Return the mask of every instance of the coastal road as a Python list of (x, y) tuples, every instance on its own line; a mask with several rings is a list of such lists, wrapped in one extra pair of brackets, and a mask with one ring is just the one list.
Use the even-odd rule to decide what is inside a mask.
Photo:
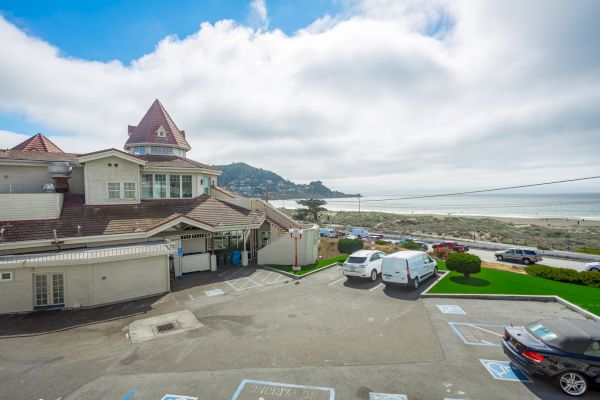
[[(550, 266), (554, 267), (567, 268), (574, 269), (579, 271), (583, 271), (585, 266), (586, 262), (570, 260), (549, 257), (545, 257), (541, 263), (541, 264)], [(475, 249), (471, 248), (469, 253), (479, 256), (483, 261), (492, 262), (501, 264), (512, 265), (516, 263), (504, 262), (497, 261), (494, 255), (494, 251), (485, 250), (479, 249)]]

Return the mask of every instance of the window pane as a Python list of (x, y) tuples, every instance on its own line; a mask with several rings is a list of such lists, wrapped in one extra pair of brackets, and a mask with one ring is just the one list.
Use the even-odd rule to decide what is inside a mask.
[(4, 272), (2, 273), (1, 274), (1, 278), (0, 280), (11, 280), (11, 273), (9, 272)]
[(116, 199), (120, 198), (120, 183), (108, 183), (108, 197), (111, 199)]
[(162, 174), (156, 174), (154, 176), (153, 197), (156, 198), (166, 198), (166, 175)]
[(203, 177), (204, 189), (204, 194), (206, 195), (210, 195), (210, 180), (211, 178), (207, 176), (205, 176)]
[(174, 148), (162, 146), (152, 146), (151, 149), (151, 153), (154, 154), (172, 154)]
[(191, 198), (192, 196), (192, 176), (188, 176), (184, 175), (183, 177), (182, 175), (182, 193), (184, 198)]
[(132, 148), (134, 156), (135, 155), (142, 155), (146, 154), (146, 147), (144, 146), (135, 146)]
[(135, 187), (135, 183), (124, 183), (124, 198), (129, 199), (135, 199), (136, 195)]
[(180, 181), (180, 176), (178, 175), (170, 175), (170, 197), (173, 198), (180, 198), (181, 196)]
[(142, 174), (142, 198), (152, 198), (153, 194), (153, 176), (150, 174)]
[(64, 304), (64, 289), (63, 274), (54, 274), (52, 275), (53, 283), (53, 304)]

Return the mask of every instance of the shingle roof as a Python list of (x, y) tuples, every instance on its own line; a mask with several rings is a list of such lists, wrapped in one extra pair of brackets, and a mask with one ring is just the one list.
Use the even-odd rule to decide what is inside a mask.
[(235, 206), (204, 195), (188, 200), (161, 200), (145, 201), (138, 205), (121, 205), (89, 206), (83, 205), (83, 197), (67, 195), (60, 218), (52, 220), (20, 221), (0, 222), (0, 227), (4, 228), (4, 242), (15, 242), (29, 240), (53, 239), (53, 230), (56, 229), (59, 238), (86, 236), (123, 234), (148, 231), (182, 216), (213, 227), (224, 228), (229, 226), (252, 225), (260, 223), (265, 214)]
[[(128, 126), (129, 137), (125, 145), (126, 147), (144, 143), (173, 145), (189, 151), (191, 148), (185, 138), (185, 132), (178, 129), (174, 122), (158, 99), (156, 99), (137, 126)], [(156, 132), (162, 124), (166, 132), (165, 137), (159, 137)]]
[(19, 150), (39, 152), (62, 153), (64, 152), (49, 139), (41, 133), (36, 134), (23, 142), (12, 148), (12, 150)]
[(27, 150), (14, 150), (0, 150), (0, 160), (12, 160), (35, 161), (67, 161), (71, 163), (76, 164), (76, 154), (68, 153), (44, 152), (33, 151)]
[(160, 167), (183, 168), (200, 168), (212, 170), (219, 171), (218, 169), (199, 162), (193, 160), (172, 155), (138, 155), (137, 157), (143, 160), (147, 161), (145, 168)]

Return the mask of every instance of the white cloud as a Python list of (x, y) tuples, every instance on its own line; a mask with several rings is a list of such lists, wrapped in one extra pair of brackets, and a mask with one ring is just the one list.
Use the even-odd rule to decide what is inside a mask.
[(6, 149), (11, 148), (27, 139), (32, 135), (27, 135), (13, 132), (4, 130), (0, 130), (0, 149)]
[(268, 29), (269, 24), (269, 20), (267, 8), (265, 0), (252, 0), (249, 5), (250, 13), (249, 18), (249, 22), (259, 30), (264, 30)]
[[(122, 148), (127, 136), (127, 124), (136, 124), (156, 97), (161, 100), (181, 129), (185, 129), (193, 150), (189, 155), (199, 161), (218, 164), (241, 160), (298, 181), (321, 180), (327, 185), (350, 192), (417, 192), (421, 190), (489, 187), (597, 174), (600, 145), (600, 56), (594, 40), (600, 36), (600, 3), (560, 1), (549, 7), (542, 2), (445, 2), (440, 0), (413, 2), (374, 0), (355, 3), (342, 15), (324, 17), (291, 36), (279, 31), (237, 25), (232, 20), (202, 25), (198, 32), (184, 39), (169, 37), (158, 43), (155, 51), (127, 65), (64, 58), (49, 43), (30, 37), (0, 17), (0, 111), (22, 113), (35, 122), (71, 136), (58, 136), (51, 139), (66, 151), (83, 152), (106, 147)], [(257, 16), (268, 18), (265, 3), (254, 2)], [(7, 141), (0, 132), (0, 146), (10, 146)]]

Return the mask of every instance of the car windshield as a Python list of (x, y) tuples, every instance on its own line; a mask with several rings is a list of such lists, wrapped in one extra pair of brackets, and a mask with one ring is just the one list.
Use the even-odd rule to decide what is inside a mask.
[(547, 327), (546, 327), (541, 324), (536, 322), (528, 325), (527, 328), (535, 337), (544, 341), (551, 341), (557, 338), (557, 334), (553, 332)]
[(350, 256), (347, 261), (348, 263), (357, 264), (363, 263), (366, 261), (366, 257), (359, 257), (353, 256), (355, 257)]

